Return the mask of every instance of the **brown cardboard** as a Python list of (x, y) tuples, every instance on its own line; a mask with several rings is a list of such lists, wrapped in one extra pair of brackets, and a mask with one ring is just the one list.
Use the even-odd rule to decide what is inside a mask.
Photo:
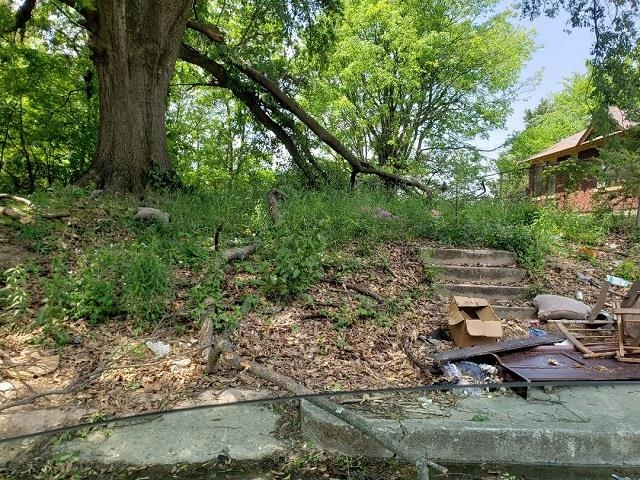
[(457, 346), (462, 347), (495, 343), (498, 339), (502, 337), (502, 326), (501, 322), (489, 304), (487, 300), (479, 298), (474, 298), (457, 296), (453, 296), (449, 305), (449, 317), (448, 322), (450, 331)]

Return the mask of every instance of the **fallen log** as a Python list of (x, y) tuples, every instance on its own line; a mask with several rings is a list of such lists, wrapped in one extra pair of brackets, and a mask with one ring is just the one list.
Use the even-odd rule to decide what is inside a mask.
[(4, 193), (0, 193), (0, 200), (3, 199), (7, 199), (20, 203), (22, 203), (30, 208), (33, 207), (33, 203), (27, 199), (25, 198), (9, 194)]
[(13, 219), (22, 221), (30, 217), (16, 210), (6, 207), (0, 206), (0, 215), (3, 215)]
[(349, 410), (325, 397), (315, 396), (315, 392), (292, 379), (267, 368), (253, 361), (241, 357), (233, 352), (233, 346), (228, 342), (224, 342), (219, 345), (224, 351), (221, 357), (236, 369), (242, 370), (287, 390), (298, 396), (310, 396), (305, 400), (322, 409), (365, 434), (398, 456), (416, 467), (420, 480), (429, 480), (429, 467), (446, 474), (448, 470), (444, 467), (427, 459), (419, 457), (416, 453), (409, 450), (407, 446), (385, 431), (376, 430), (368, 420), (362, 416)]

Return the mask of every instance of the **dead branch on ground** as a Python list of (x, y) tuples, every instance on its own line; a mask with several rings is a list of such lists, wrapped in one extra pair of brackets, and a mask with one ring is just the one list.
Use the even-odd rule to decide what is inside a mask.
[(377, 430), (366, 418), (335, 403), (326, 397), (312, 396), (315, 392), (302, 385), (289, 377), (280, 374), (257, 363), (241, 357), (233, 352), (233, 347), (228, 341), (220, 345), (223, 350), (222, 357), (235, 368), (249, 373), (281, 387), (299, 396), (310, 396), (306, 400), (316, 406), (336, 417), (369, 437), (398, 456), (416, 466), (420, 480), (429, 480), (429, 467), (446, 474), (448, 469), (436, 463), (421, 457), (415, 452), (410, 451), (408, 447), (400, 441), (396, 440), (393, 435), (383, 430)]
[(9, 194), (4, 193), (0, 193), (0, 200), (3, 199), (8, 199), (16, 202), (21, 203), (29, 207), (33, 207), (33, 203), (27, 199), (25, 198)]
[(363, 295), (374, 299), (379, 302), (383, 302), (386, 300), (376, 293), (372, 291), (367, 288), (352, 282), (344, 282), (339, 280), (335, 278), (333, 278), (326, 281), (332, 285), (341, 286), (346, 289), (352, 290)]
[(403, 341), (403, 350), (411, 362), (420, 369), (427, 378), (432, 378), (435, 373), (437, 373), (434, 369), (430, 367), (424, 362), (423, 362), (416, 357), (412, 350), (410, 340), (408, 336), (406, 336)]

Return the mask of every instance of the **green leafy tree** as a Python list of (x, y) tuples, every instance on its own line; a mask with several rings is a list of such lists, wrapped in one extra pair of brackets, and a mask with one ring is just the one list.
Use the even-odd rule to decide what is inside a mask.
[(592, 55), (590, 62), (592, 69), (592, 80), (594, 84), (594, 95), (602, 119), (606, 119), (607, 106), (616, 105), (633, 118), (638, 118), (640, 114), (637, 93), (640, 89), (639, 63), (640, 59), (640, 38), (638, 28), (638, 18), (640, 18), (640, 4), (635, 0), (621, 0), (613, 2), (605, 0), (594, 0), (589, 2), (573, 0), (525, 0), (520, 4), (522, 13), (532, 19), (544, 14), (554, 18), (560, 11), (564, 11), (569, 15), (568, 23), (571, 28), (589, 28), (593, 33)]
[[(33, 20), (38, 26), (49, 31), (45, 38), (27, 34), (18, 39), (0, 38), (0, 91), (4, 92), (0, 99), (0, 190), (33, 191), (38, 185), (50, 186), (55, 180), (66, 183), (80, 175), (90, 163), (95, 141), (96, 123), (96, 105), (90, 64), (83, 49), (77, 45), (64, 45), (70, 33), (64, 24), (59, 22), (51, 10), (43, 8)], [(0, 30), (12, 26), (13, 19), (5, 5), (4, 10), (0, 7)]]
[(511, 24), (509, 12), (495, 14), (495, 1), (452, 1), (346, 0), (343, 15), (326, 16), (325, 23), (337, 23), (330, 48), (321, 51), (311, 42), (306, 74), (313, 77), (306, 95), (306, 103), (312, 111), (325, 118), (346, 144), (357, 153), (359, 159), (401, 172), (408, 171), (422, 173), (445, 168), (452, 153), (462, 149), (471, 149), (471, 140), (503, 125), (517, 90), (519, 73), (531, 54), (533, 43), (530, 33)]

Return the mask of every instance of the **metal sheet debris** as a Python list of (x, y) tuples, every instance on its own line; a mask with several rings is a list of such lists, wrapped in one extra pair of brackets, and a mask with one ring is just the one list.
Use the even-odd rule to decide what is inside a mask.
[(508, 353), (495, 356), (504, 373), (508, 380), (517, 380), (530, 382), (537, 381), (584, 380), (640, 380), (640, 365), (623, 363), (610, 358), (585, 358), (571, 346), (552, 345), (536, 347), (526, 351)]

